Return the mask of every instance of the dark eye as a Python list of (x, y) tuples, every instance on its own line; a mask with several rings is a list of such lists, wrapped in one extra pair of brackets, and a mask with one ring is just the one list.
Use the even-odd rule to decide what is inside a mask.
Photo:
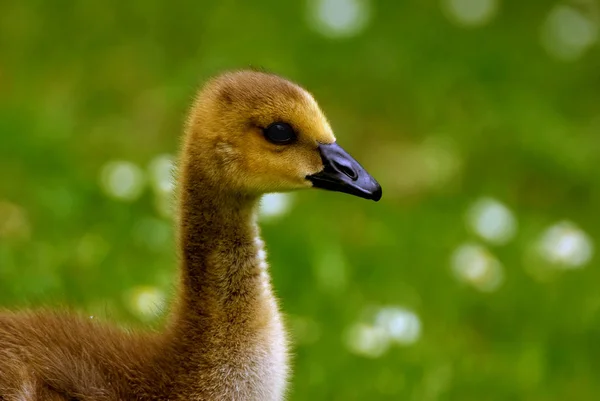
[(278, 122), (270, 125), (264, 129), (264, 135), (267, 140), (275, 144), (288, 144), (292, 142), (296, 139), (296, 135), (293, 129), (289, 124), (285, 123)]

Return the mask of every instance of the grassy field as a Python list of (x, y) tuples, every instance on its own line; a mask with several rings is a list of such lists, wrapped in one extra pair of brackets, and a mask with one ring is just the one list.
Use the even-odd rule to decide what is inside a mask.
[(600, 270), (594, 247), (600, 237), (600, 103), (599, 2), (592, 0), (554, 3), (549, 1), (453, 0), (387, 2), (370, 0), (254, 1), (64, 1), (21, 0), (0, 2), (0, 307), (16, 308), (39, 305), (67, 305), (129, 326), (158, 325), (162, 306), (170, 298), (176, 264), (173, 235), (170, 174), (176, 160), (183, 119), (195, 90), (207, 78), (226, 69), (258, 66), (293, 79), (312, 91), (331, 121), (339, 142), (381, 182), (385, 197), (378, 203), (317, 191), (267, 197), (262, 208), (263, 233), (267, 243), (273, 279), (295, 341), (294, 373), (290, 400), (535, 401), (596, 400), (600, 391)]

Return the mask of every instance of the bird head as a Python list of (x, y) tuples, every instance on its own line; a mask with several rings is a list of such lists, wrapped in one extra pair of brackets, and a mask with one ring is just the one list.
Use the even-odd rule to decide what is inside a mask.
[(278, 76), (262, 72), (244, 70), (225, 73), (209, 81), (199, 92), (192, 108), (187, 125), (187, 155), (205, 168), (204, 175), (222, 187), (239, 192), (258, 195), (271, 192), (281, 192), (313, 187), (342, 192), (377, 201), (381, 198), (381, 187), (353, 157), (337, 144), (332, 128), (312, 95), (299, 86)]

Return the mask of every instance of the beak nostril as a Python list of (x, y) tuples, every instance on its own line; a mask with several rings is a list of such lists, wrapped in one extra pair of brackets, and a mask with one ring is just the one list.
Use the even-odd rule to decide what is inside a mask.
[(352, 179), (352, 180), (356, 180), (358, 177), (358, 175), (355, 170), (348, 166), (346, 166), (336, 162), (334, 162), (334, 165), (335, 169)]

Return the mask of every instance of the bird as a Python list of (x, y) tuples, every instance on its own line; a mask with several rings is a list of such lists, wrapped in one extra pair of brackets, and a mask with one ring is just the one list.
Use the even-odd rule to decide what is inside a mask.
[(330, 123), (311, 93), (291, 80), (269, 72), (240, 69), (223, 72), (207, 80), (197, 92), (185, 121), (178, 162), (175, 223), (177, 233), (178, 277), (173, 303), (161, 330), (126, 330), (115, 325), (68, 311), (43, 309), (14, 311), (6, 310), (0, 313), (0, 400), (114, 401), (133, 400), (278, 401), (285, 399), (290, 378), (289, 341), (278, 302), (273, 291), (257, 218), (261, 196), (268, 193), (293, 191), (312, 188), (344, 193), (379, 202), (382, 195), (381, 185), (353, 157), (338, 144)]

